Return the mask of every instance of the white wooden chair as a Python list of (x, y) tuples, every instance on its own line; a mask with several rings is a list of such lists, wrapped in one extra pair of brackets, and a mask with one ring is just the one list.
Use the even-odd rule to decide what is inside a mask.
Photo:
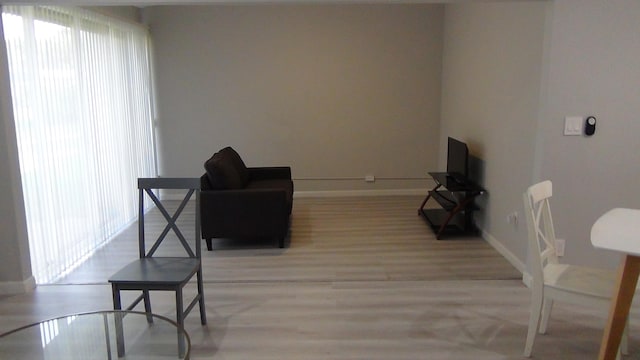
[[(552, 182), (547, 180), (531, 186), (523, 195), (528, 231), (528, 251), (530, 259), (530, 267), (532, 279), (531, 288), (531, 311), (524, 353), (527, 358), (531, 356), (537, 329), (542, 334), (546, 333), (549, 318), (554, 300), (583, 305), (601, 307), (606, 315), (613, 296), (616, 276), (615, 271), (596, 268), (563, 264), (559, 263), (556, 253), (556, 240), (549, 202), (552, 195)], [(621, 346), (622, 353), (627, 354), (627, 322)]]

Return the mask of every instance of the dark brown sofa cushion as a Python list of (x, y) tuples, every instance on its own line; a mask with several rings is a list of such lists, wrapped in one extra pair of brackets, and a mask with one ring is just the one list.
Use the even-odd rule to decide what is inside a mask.
[(232, 147), (228, 146), (218, 152), (225, 158), (230, 158), (240, 179), (243, 188), (246, 187), (249, 181), (249, 173), (247, 168), (244, 162), (240, 156)]
[[(204, 167), (206, 171), (207, 177), (211, 185), (212, 189), (241, 189), (245, 187), (248, 181), (248, 176), (246, 168), (241, 159), (234, 159), (234, 153), (237, 155), (234, 150), (228, 147), (216, 153), (209, 159), (205, 162)], [(242, 167), (238, 168), (240, 163)]]

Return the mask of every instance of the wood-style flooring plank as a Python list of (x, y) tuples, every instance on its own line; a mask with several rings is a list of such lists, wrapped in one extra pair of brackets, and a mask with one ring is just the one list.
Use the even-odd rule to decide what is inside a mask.
[[(287, 248), (281, 249), (276, 247), (275, 241), (268, 239), (238, 241), (223, 239), (214, 240), (214, 251), (203, 251), (203, 269), (205, 282), (309, 281), (408, 280), (480, 279), (518, 279), (522, 275), (485, 241), (476, 237), (464, 237), (447, 240), (436, 240), (434, 234), (417, 212), (422, 198), (415, 196), (384, 197), (307, 198), (295, 199)], [(105, 284), (108, 276), (137, 256), (137, 229), (134, 225), (124, 231), (77, 270), (58, 282), (69, 284)], [(163, 219), (153, 210), (147, 217), (151, 225), (151, 231), (160, 232), (164, 227)], [(188, 223), (193, 217), (193, 211), (188, 207), (184, 213), (185, 219), (181, 223)], [(167, 252), (175, 250), (175, 246), (167, 246)]]
[[(274, 242), (234, 242), (217, 239), (215, 251), (203, 253), (204, 286), (208, 325), (200, 326), (197, 307), (186, 319), (185, 326), (191, 338), (193, 359), (264, 359), (268, 360), (429, 359), (473, 360), (522, 359), (528, 321), (530, 292), (522, 283), (521, 274), (481, 238), (438, 240), (417, 213), (421, 197), (397, 196), (360, 198), (295, 199), (288, 248), (277, 249)], [(137, 230), (134, 224), (77, 269), (54, 285), (39, 286), (33, 293), (0, 298), (0, 333), (32, 322), (67, 314), (112, 308), (110, 287), (105, 279), (137, 255)], [(533, 359), (596, 359), (607, 314), (588, 308), (557, 303), (554, 308), (547, 335), (539, 335), (534, 346)], [(172, 319), (175, 315), (174, 299), (171, 293), (154, 292), (151, 299), (154, 312)], [(630, 359), (640, 359), (640, 320), (638, 304), (634, 303), (631, 314)], [(150, 212), (154, 231), (161, 231), (163, 226), (156, 213)], [(195, 294), (195, 283), (185, 289), (186, 297)], [(133, 299), (134, 293), (124, 293), (124, 302)], [(170, 244), (163, 251), (170, 253), (178, 248)], [(193, 212), (186, 212), (186, 223), (193, 218)]]

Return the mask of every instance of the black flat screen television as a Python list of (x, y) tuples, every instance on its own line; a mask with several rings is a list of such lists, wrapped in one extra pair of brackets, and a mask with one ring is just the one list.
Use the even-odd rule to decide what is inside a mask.
[(468, 148), (465, 143), (450, 137), (448, 137), (447, 162), (447, 173), (457, 181), (465, 181), (468, 176)]

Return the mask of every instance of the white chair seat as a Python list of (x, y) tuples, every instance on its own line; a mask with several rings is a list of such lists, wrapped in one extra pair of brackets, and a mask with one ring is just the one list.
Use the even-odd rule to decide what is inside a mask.
[(587, 295), (604, 299), (610, 299), (613, 293), (615, 287), (616, 275), (615, 271), (574, 265), (562, 264), (547, 264), (543, 271), (545, 286), (561, 289), (565, 291), (570, 291), (579, 294)]

